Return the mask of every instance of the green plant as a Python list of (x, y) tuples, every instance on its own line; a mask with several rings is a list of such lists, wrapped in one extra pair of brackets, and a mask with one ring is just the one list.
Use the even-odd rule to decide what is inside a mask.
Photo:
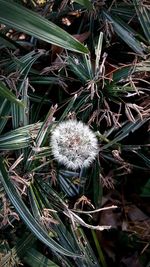
[[(33, 267), (59, 266), (92, 267), (127, 266), (127, 261), (136, 262), (141, 266), (148, 266), (149, 244), (150, 231), (146, 228), (149, 222), (149, 212), (146, 201), (149, 196), (149, 118), (150, 111), (149, 100), (149, 74), (150, 70), (149, 51), (149, 6), (146, 2), (142, 4), (137, 1), (75, 1), (71, 3), (67, 1), (43, 1), (42, 5), (37, 1), (6, 1), (0, 0), (0, 57), (0, 190), (0, 226), (2, 230), (0, 237), (0, 267), (15, 266), (21, 264)], [(68, 122), (73, 122), (70, 143), (63, 142), (63, 152), (76, 156), (77, 161), (58, 158), (54, 151), (57, 145), (62, 145), (62, 130), (61, 125), (68, 125)], [(78, 134), (83, 125), (82, 137), (73, 139), (74, 133)], [(89, 142), (85, 150), (79, 146), (80, 141)], [(91, 134), (90, 143), (87, 138)], [(55, 135), (59, 129), (59, 136)], [(53, 145), (58, 137), (57, 143)]]

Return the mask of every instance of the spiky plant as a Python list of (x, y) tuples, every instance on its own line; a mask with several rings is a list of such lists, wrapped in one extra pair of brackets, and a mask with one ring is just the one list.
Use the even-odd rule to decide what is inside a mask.
[(149, 51), (150, 36), (149, 31), (150, 22), (149, 3), (145, 1), (85, 1), (79, 0), (72, 3), (65, 1), (45, 1), (41, 4), (38, 0), (26, 1), (16, 1), (0, 0), (0, 68), (0, 157), (0, 225), (1, 229), (0, 260), (0, 267), (21, 265), (35, 267), (59, 266), (92, 267), (120, 266), (135, 262), (140, 266), (148, 266), (149, 246), (149, 211), (146, 204), (150, 195), (149, 184), (149, 115), (150, 111), (149, 100), (149, 74), (150, 70)]

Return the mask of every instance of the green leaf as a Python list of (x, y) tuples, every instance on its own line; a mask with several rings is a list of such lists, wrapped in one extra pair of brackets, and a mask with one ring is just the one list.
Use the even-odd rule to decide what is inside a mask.
[(41, 126), (41, 123), (37, 123), (33, 124), (18, 128), (0, 136), (0, 150), (15, 150), (23, 148), (28, 147), (36, 136), (38, 131)]
[(11, 106), (9, 105), (9, 101), (6, 99), (2, 100), (4, 99), (0, 99), (0, 134), (1, 134), (7, 122), (10, 117), (8, 116), (10, 116)]
[(150, 119), (148, 118), (146, 118), (142, 120), (139, 118), (134, 122), (130, 122), (128, 121), (123, 124), (122, 128), (118, 131), (113, 140), (110, 141), (102, 147), (103, 150), (108, 148), (108, 147), (112, 146), (117, 143), (124, 139), (125, 138), (131, 133), (132, 133), (138, 129), (145, 123)]
[(101, 205), (103, 194), (103, 190), (100, 180), (100, 170), (101, 172), (99, 164), (96, 160), (92, 170), (91, 177), (93, 184), (93, 191), (92, 189), (94, 203), (95, 205), (95, 207), (99, 208)]
[(8, 72), (6, 73), (11, 73), (17, 69), (19, 73), (19, 74), (23, 74), (26, 78), (32, 66), (39, 57), (45, 54), (45, 50), (39, 49), (40, 50), (36, 49), (38, 50), (34, 50), (28, 53), (23, 56), (18, 58), (16, 57), (13, 58), (13, 63), (8, 66), (7, 67), (6, 71)]
[(105, 18), (110, 22), (118, 36), (131, 47), (131, 49), (140, 55), (144, 57), (144, 48), (141, 44), (135, 37), (136, 33), (126, 24), (119, 18), (116, 16), (109, 15), (107, 12), (103, 12)]
[(150, 72), (150, 61), (148, 60), (143, 60), (132, 66), (124, 66), (119, 68), (113, 72), (113, 84), (115, 81), (115, 83), (123, 81), (125, 81), (125, 79), (131, 77), (131, 75), (137, 72)]
[(70, 112), (73, 107), (75, 100), (76, 102), (77, 94), (75, 94), (70, 100), (66, 108), (61, 116), (59, 120), (59, 123), (64, 120), (67, 116), (69, 112)]
[(24, 258), (24, 260), (29, 266), (34, 267), (59, 267), (59, 266), (49, 259), (35, 249), (34, 248), (30, 248), (32, 249), (28, 250)]
[(19, 256), (19, 258), (21, 257), (27, 252), (25, 251), (29, 251), (35, 242), (36, 240), (35, 236), (30, 233), (25, 233), (21, 239), (18, 239), (16, 244), (11, 250), (10, 249), (6, 255), (0, 258), (0, 266), (3, 267), (10, 266), (10, 263), (12, 260), (17, 261)]
[(12, 72), (17, 68), (19, 73), (22, 74), (22, 78), (16, 88), (18, 93), (21, 97), (22, 102), (24, 103), (24, 107), (19, 107), (15, 104), (12, 105), (11, 116), (12, 114), (12, 122), (13, 128), (17, 128), (21, 125), (24, 126), (29, 124), (29, 103), (28, 90), (29, 84), (27, 76), (30, 71), (31, 68), (34, 63), (44, 52), (44, 50), (36, 50), (38, 51), (33, 51), (27, 54), (18, 60), (14, 60), (13, 65), (12, 63), (8, 69), (7, 67), (7, 71)]
[(88, 49), (85, 47), (78, 41), (69, 34), (56, 25), (41, 16), (34, 12), (12, 1), (4, 0), (0, 0), (0, 22), (5, 24), (22, 32), (24, 32), (37, 38), (42, 39), (42, 40), (62, 47), (67, 49), (81, 53), (88, 53)]
[(113, 14), (118, 16), (123, 19), (123, 20), (128, 22), (129, 21), (132, 19), (133, 22), (135, 18), (136, 21), (135, 12), (134, 6), (131, 2), (131, 4), (119, 4), (119, 2), (117, 3), (116, 4), (112, 6), (111, 10), (111, 14), (112, 12)]
[(133, 4), (134, 3), (137, 15), (138, 18), (142, 27), (144, 33), (147, 39), (150, 45), (150, 10), (148, 6), (148, 5), (145, 4), (145, 6), (142, 2), (142, 1), (137, 0), (133, 0)]
[(122, 67), (114, 71), (113, 76), (113, 84), (115, 81), (115, 83), (125, 80), (126, 78), (131, 76), (133, 72), (133, 68), (134, 70), (135, 68), (131, 66), (125, 67), (127, 66), (123, 67)]
[(150, 179), (149, 179), (142, 189), (142, 191), (140, 195), (143, 197), (150, 197)]
[(93, 68), (91, 62), (91, 57), (90, 59), (89, 55), (83, 55), (83, 57), (72, 57), (70, 55), (67, 59), (67, 61), (68, 65), (72, 72), (74, 72), (77, 77), (77, 78), (81, 80), (83, 84), (87, 84), (90, 81), (94, 79), (94, 75)]
[[(93, 249), (90, 244), (89, 241), (89, 240), (86, 236), (82, 228), (81, 227), (77, 227), (79, 228), (73, 229), (73, 235), (76, 240), (76, 243), (77, 241), (80, 248), (80, 252), (81, 250), (84, 256), (79, 262), (78, 260), (78, 267), (82, 266), (86, 267), (101, 267), (101, 266), (98, 262), (98, 260), (95, 255)], [(78, 241), (80, 240), (84, 241), (82, 242)], [(86, 245), (86, 246), (84, 245), (85, 243)]]
[[(38, 148), (42, 145), (45, 140), (53, 121), (53, 116), (56, 111), (57, 107), (57, 105), (53, 106), (55, 107), (52, 106), (46, 116), (46, 117), (39, 130), (35, 140), (36, 148)], [(28, 159), (30, 158), (35, 157), (37, 153), (36, 151), (32, 150), (31, 151), (28, 156), (28, 158), (26, 165), (26, 167), (29, 171), (29, 168), (31, 168), (33, 161)]]
[[(37, 182), (37, 179), (29, 188), (29, 194), (33, 194), (31, 195), (35, 197), (33, 198), (32, 196), (32, 201), (37, 202), (33, 204), (37, 206), (39, 211), (41, 212), (43, 211), (43, 207), (47, 208), (51, 210), (58, 211), (56, 212), (52, 212), (52, 218), (58, 222), (58, 224), (51, 224), (51, 227), (49, 228), (50, 234), (55, 235), (55, 237), (65, 248), (70, 250), (72, 251), (76, 251), (77, 254), (80, 254), (79, 246), (76, 244), (79, 243), (75, 241), (73, 237), (72, 230), (71, 233), (66, 225), (66, 220), (61, 221), (63, 220), (60, 217), (63, 212), (66, 208), (66, 204), (62, 198), (53, 190), (49, 183), (46, 183), (42, 181)], [(59, 259), (64, 261), (64, 256), (59, 254)], [(35, 212), (37, 216), (37, 209), (36, 212), (34, 208), (34, 212)], [(76, 259), (79, 261), (79, 258)], [(65, 266), (68, 267), (68, 265)], [(58, 253), (57, 256), (58, 258)], [(66, 257), (65, 260), (66, 262)], [(67, 261), (68, 263), (68, 258)]]
[(67, 195), (68, 196), (72, 197), (77, 195), (78, 193), (78, 188), (79, 186), (77, 184), (77, 180), (79, 176), (79, 173), (66, 170), (60, 170), (58, 174), (58, 178), (57, 178), (61, 188), (63, 192), (65, 192)]
[(103, 267), (107, 267), (107, 266), (104, 255), (103, 256), (103, 252), (101, 248), (100, 243), (97, 236), (95, 232), (95, 230), (91, 230), (94, 242), (99, 256), (99, 258), (101, 262)]
[(24, 104), (16, 98), (16, 96), (4, 85), (1, 81), (0, 84), (0, 96), (4, 98), (5, 98), (11, 102), (16, 104), (20, 106), (24, 106)]
[(32, 215), (27, 207), (21, 198), (20, 195), (14, 186), (9, 177), (4, 165), (2, 158), (0, 158), (0, 178), (6, 192), (10, 200), (14, 206), (19, 215), (27, 226), (28, 226), (31, 231), (37, 238), (51, 249), (58, 252), (59, 253), (68, 256), (76, 257), (79, 256), (72, 252), (64, 248), (50, 237), (48, 234), (35, 219)]
[(95, 62), (95, 73), (98, 74), (99, 72), (100, 66), (99, 68), (100, 64), (102, 50), (103, 38), (103, 34), (104, 33), (100, 32), (97, 46), (95, 50), (96, 59)]
[(93, 8), (93, 7), (90, 1), (88, 0), (75, 0), (73, 1), (83, 6), (89, 10), (92, 10)]
[[(31, 76), (30, 79), (30, 83), (33, 84), (43, 84), (41, 85), (47, 84), (45, 85), (49, 84), (47, 85), (54, 84), (61, 85), (61, 82), (63, 82), (63, 80), (60, 76), (59, 78), (57, 77), (49, 77), (49, 76), (47, 77), (39, 75), (39, 76), (37, 75), (35, 76)], [(38, 95), (33, 96), (36, 97), (38, 97)]]

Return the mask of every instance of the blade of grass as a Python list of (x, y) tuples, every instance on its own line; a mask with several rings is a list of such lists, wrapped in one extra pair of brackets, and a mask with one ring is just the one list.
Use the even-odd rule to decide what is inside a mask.
[(80, 256), (64, 248), (50, 237), (47, 232), (45, 232), (43, 228), (40, 225), (34, 218), (25, 204), (21, 198), (20, 195), (16, 189), (11, 181), (5, 168), (4, 162), (3, 161), (1, 157), (0, 159), (0, 177), (1, 181), (10, 200), (14, 206), (16, 210), (24, 222), (29, 228), (30, 230), (37, 238), (51, 249), (61, 254), (72, 257), (75, 257)]
[(150, 197), (150, 179), (149, 179), (146, 184), (142, 187), (142, 191), (140, 195), (140, 196), (148, 198)]
[(101, 31), (100, 33), (98, 41), (98, 44), (95, 50), (96, 59), (95, 64), (95, 74), (98, 74), (99, 70), (100, 61), (101, 57), (102, 48), (103, 38), (103, 34)]
[(72, 2), (75, 2), (85, 7), (86, 9), (91, 10), (93, 9), (93, 7), (90, 1), (88, 0), (75, 0)]
[(7, 122), (10, 117), (11, 106), (10, 105), (8, 100), (6, 99), (5, 99), (1, 101), (0, 99), (0, 134), (1, 134)]
[(145, 123), (150, 119), (148, 118), (146, 118), (141, 121), (141, 119), (137, 119), (135, 122), (131, 122), (127, 121), (124, 125), (118, 132), (115, 136), (113, 140), (108, 142), (107, 144), (102, 147), (102, 149), (106, 149), (111, 146), (119, 142), (129, 135), (129, 133), (132, 133), (138, 129)]
[(88, 71), (85, 65), (86, 64), (83, 64), (79, 58), (75, 57), (73, 57), (69, 56), (67, 60), (67, 62), (69, 66), (69, 67), (75, 74), (83, 83), (87, 83), (88, 80), (90, 80), (90, 76)]
[(124, 80), (129, 77), (133, 74), (137, 72), (150, 72), (150, 61), (148, 60), (143, 60), (132, 66), (127, 66), (116, 69), (113, 73), (113, 83), (116, 82), (126, 81)]
[(95, 245), (99, 256), (99, 258), (103, 267), (107, 267), (107, 266), (103, 253), (98, 240), (96, 235), (95, 230), (91, 230)]
[(85, 47), (78, 41), (69, 34), (56, 25), (42, 17), (36, 13), (12, 1), (4, 0), (0, 0), (0, 22), (10, 26), (11, 27), (19, 30), (42, 40), (62, 47), (70, 50), (82, 53), (88, 53), (88, 49)]
[(78, 176), (79, 178), (79, 173), (75, 172), (67, 171), (68, 170), (64, 171), (66, 170), (60, 170), (58, 174), (58, 180), (61, 188), (63, 192), (65, 192), (68, 196), (72, 197), (77, 195), (78, 193), (78, 187), (76, 183), (76, 180)]
[(63, 113), (59, 120), (59, 122), (63, 121), (71, 110), (73, 106), (75, 101), (76, 101), (77, 95), (75, 94), (71, 99), (69, 102), (69, 103)]
[(146, 37), (149, 44), (150, 44), (150, 10), (148, 6), (149, 5), (144, 5), (142, 2), (142, 1), (137, 0), (133, 0), (133, 4), (134, 2), (136, 12), (144, 33)]
[(125, 5), (119, 5), (119, 2), (117, 3), (111, 8), (111, 12), (112, 14), (117, 15), (125, 21), (129, 22), (132, 19), (133, 22), (135, 20), (136, 22), (135, 12), (134, 5), (132, 3), (128, 5), (124, 4)]
[(91, 58), (87, 55), (83, 55), (83, 68), (85, 68), (85, 70), (87, 73), (89, 78), (87, 79), (90, 80), (94, 79), (94, 75), (93, 70)]
[(103, 12), (104, 17), (111, 23), (114, 29), (114, 30), (121, 39), (129, 45), (133, 51), (137, 53), (143, 57), (144, 57), (144, 49), (140, 42), (135, 38), (135, 32), (133, 32), (133, 30), (119, 18), (115, 16), (115, 17), (111, 15), (106, 12)]
[[(57, 105), (53, 106), (55, 107), (52, 106), (47, 114), (47, 115), (39, 130), (39, 131), (35, 139), (36, 148), (39, 148), (43, 143), (48, 133), (48, 131), (52, 124), (54, 112), (55, 114), (57, 107)], [(26, 165), (26, 167), (28, 170), (31, 169), (32, 163), (33, 163), (32, 160), (27, 160)], [(28, 156), (28, 159), (33, 158), (31, 157), (36, 156), (36, 152), (35, 150), (31, 150)]]
[(27, 53), (23, 56), (19, 58), (15, 57), (12, 57), (12, 64), (8, 64), (10, 65), (5, 67), (7, 67), (6, 71), (8, 72), (6, 73), (10, 73), (14, 71), (18, 70), (19, 74), (23, 74), (26, 77), (28, 74), (32, 66), (37, 59), (41, 56), (45, 54), (45, 51), (41, 49), (42, 50), (34, 50), (28, 53)]
[(33, 245), (33, 244), (36, 240), (35, 236), (30, 233), (29, 234), (25, 234), (21, 239), (17, 241), (17, 244), (4, 256), (0, 258), (0, 266), (2, 267), (11, 266), (9, 265), (12, 260), (13, 259), (15, 263), (15, 259), (19, 258), (27, 252)]
[(95, 164), (95, 166), (93, 168), (91, 173), (91, 177), (93, 184), (93, 188), (92, 193), (93, 191), (93, 196), (95, 207), (100, 207), (102, 200), (103, 194), (103, 190), (102, 186), (100, 182), (100, 167), (98, 162), (96, 159)]
[[(82, 266), (83, 267), (101, 267), (101, 265), (99, 265), (98, 260), (95, 255), (93, 251), (92, 247), (91, 247), (88, 239), (84, 233), (83, 229), (80, 227), (79, 227), (75, 229), (72, 228), (72, 233), (82, 252), (84, 256), (83, 259), (80, 259), (76, 258), (76, 263), (78, 266), (78, 267)], [(82, 241), (82, 242), (80, 241), (81, 239)]]
[(19, 100), (18, 100), (14, 94), (1, 82), (0, 83), (0, 96), (3, 97), (3, 98), (8, 100), (12, 103), (14, 103), (18, 105), (19, 106), (25, 107), (24, 106), (24, 104)]
[(24, 104), (24, 107), (18, 107), (15, 103), (13, 104), (11, 109), (12, 121), (13, 129), (18, 128), (20, 126), (24, 126), (29, 124), (29, 98), (27, 93), (28, 91), (28, 79), (24, 78), (20, 85), (19, 86), (18, 91), (20, 95), (21, 92), (21, 99)]
[[(42, 181), (42, 185), (40, 180), (40, 185), (37, 181), (33, 184), (31, 184), (29, 190), (31, 189), (35, 196), (38, 201), (38, 205), (40, 209), (44, 207), (52, 211), (58, 211), (56, 212), (52, 212), (52, 218), (58, 222), (58, 224), (51, 224), (50, 232), (54, 231), (55, 237), (63, 246), (69, 250), (74, 251), (76, 251), (76, 253), (80, 254), (79, 249), (75, 240), (74, 239), (72, 234), (66, 226), (65, 223), (67, 221), (63, 221), (60, 217), (60, 212), (64, 212), (62, 211), (64, 210), (66, 205), (57, 193), (55, 192), (54, 191), (50, 185)], [(61, 257), (65, 257), (62, 254)]]
[(20, 126), (24, 126), (29, 124), (29, 106), (28, 89), (28, 79), (27, 77), (30, 70), (35, 61), (44, 53), (44, 50), (40, 50), (36, 51), (33, 51), (27, 54), (18, 60), (19, 59), (14, 58), (14, 60), (13, 65), (12, 63), (8, 69), (7, 67), (7, 71), (11, 72), (15, 70), (14, 69), (18, 68), (18, 71), (22, 78), (17, 87), (17, 91), (20, 96), (21, 94), (21, 99), (24, 104), (24, 107), (19, 107), (14, 103), (12, 106), (11, 112), (12, 118), (12, 124), (14, 129), (19, 127)]
[(41, 253), (36, 250), (37, 249), (31, 248), (32, 249), (28, 250), (24, 258), (23, 259), (29, 266), (34, 267), (58, 267), (60, 266), (56, 264)]
[(30, 146), (31, 143), (36, 136), (38, 131), (41, 126), (41, 123), (34, 123), (36, 124), (26, 125), (28, 126), (18, 128), (0, 136), (0, 150), (15, 150), (23, 148)]

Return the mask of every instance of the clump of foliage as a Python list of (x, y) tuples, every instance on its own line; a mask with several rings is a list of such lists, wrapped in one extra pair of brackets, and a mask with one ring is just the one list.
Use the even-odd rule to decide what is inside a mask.
[[(150, 6), (149, 1), (128, 0), (117, 1), (81, 0), (72, 1), (60, 0), (56, 1), (24, 0), (0, 0), (0, 158), (0, 267), (21, 266), (40, 267), (60, 266), (89, 267), (145, 267), (149, 267), (150, 213), (149, 204), (150, 190), (149, 127), (150, 105), (150, 81), (149, 77), (150, 69)], [(61, 125), (68, 125), (71, 121), (73, 125), (63, 135), (66, 140), (71, 137), (65, 148), (65, 140), (61, 138)], [(62, 147), (58, 157), (54, 151), (57, 144)], [(81, 138), (79, 132), (81, 125)]]

